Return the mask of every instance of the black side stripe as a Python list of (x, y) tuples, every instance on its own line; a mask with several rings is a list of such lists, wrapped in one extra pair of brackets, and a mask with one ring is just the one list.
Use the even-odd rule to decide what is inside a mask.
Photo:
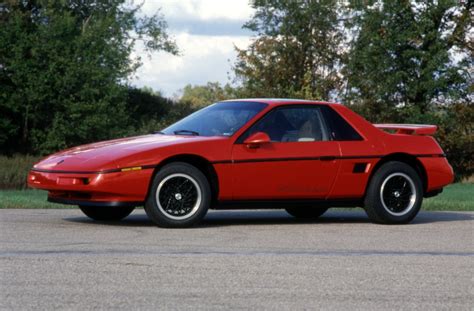
[[(310, 157), (299, 157), (277, 158), (257, 158), (253, 159), (231, 160), (221, 160), (210, 162), (213, 164), (232, 164), (245, 163), (268, 162), (273, 162), (294, 161), (298, 161), (327, 160), (333, 160), (337, 159), (344, 160), (372, 159), (383, 158), (386, 155), (366, 155), (364, 156), (332, 156)], [(419, 157), (445, 157), (445, 154), (418, 154), (412, 156)]]
[(210, 163), (215, 164), (224, 164), (235, 163), (233, 164), (242, 163), (266, 162), (272, 162), (295, 161), (306, 161), (319, 160), (352, 159), (356, 159), (379, 158), (383, 157), (378, 155), (376, 156), (332, 156), (310, 157), (299, 157), (277, 158), (263, 158), (235, 160), (228, 160), (214, 161)]
[[(386, 155), (366, 155), (364, 156), (332, 156), (310, 157), (299, 157), (277, 158), (270, 158), (235, 160), (223, 160), (211, 161), (211, 164), (234, 164), (243, 163), (266, 162), (300, 161), (323, 160), (328, 160), (343, 159), (341, 160), (352, 159), (356, 160), (359, 159), (372, 159), (381, 158)], [(120, 172), (127, 166), (123, 168), (111, 169), (107, 170), (91, 171), (75, 171), (55, 170), (51, 170), (32, 168), (31, 171), (46, 173), (67, 174), (104, 174)], [(446, 157), (446, 154), (416, 154), (412, 156), (419, 157)], [(149, 165), (140, 166), (142, 170), (148, 169), (152, 169), (156, 168), (159, 164), (153, 164)], [(137, 167), (141, 165), (137, 165)]]
[(235, 162), (231, 160), (219, 160), (217, 161), (212, 161), (211, 164), (230, 164)]
[(97, 171), (74, 171), (56, 170), (52, 170), (42, 169), (32, 168), (31, 171), (36, 172), (46, 173), (65, 174), (102, 174), (118, 172), (121, 170), (119, 169), (113, 169)]

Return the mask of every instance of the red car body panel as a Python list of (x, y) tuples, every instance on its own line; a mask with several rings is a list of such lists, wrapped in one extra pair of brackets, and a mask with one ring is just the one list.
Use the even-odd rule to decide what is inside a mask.
[[(74, 203), (142, 204), (146, 200), (153, 175), (160, 166), (173, 158), (194, 157), (207, 162), (216, 173), (217, 200), (221, 201), (305, 199), (326, 200), (349, 199), (360, 199), (364, 197), (367, 185), (378, 163), (388, 157), (407, 156), (416, 161), (425, 180), (425, 193), (437, 191), (453, 181), (453, 172), (440, 147), (433, 137), (425, 135), (433, 130), (420, 130), (416, 127), (397, 125), (388, 127), (396, 130), (398, 134), (385, 133), (343, 105), (330, 103), (292, 100), (271, 100), (260, 99), (248, 101), (258, 101), (269, 105), (230, 137), (177, 136), (156, 134), (108, 141), (76, 147), (51, 155), (35, 165), (28, 176), (29, 187), (48, 190), (50, 201), (57, 199)], [(238, 138), (255, 122), (275, 107), (294, 104), (303, 105), (329, 105), (359, 133), (363, 140), (357, 141), (325, 141), (272, 143), (263, 145), (259, 148), (250, 148), (245, 144), (237, 143)]]

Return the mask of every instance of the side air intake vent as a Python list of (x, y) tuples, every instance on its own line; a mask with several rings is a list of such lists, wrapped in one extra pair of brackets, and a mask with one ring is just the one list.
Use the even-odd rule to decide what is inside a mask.
[(354, 165), (353, 172), (354, 173), (363, 173), (365, 172), (367, 167), (367, 163), (357, 163)]

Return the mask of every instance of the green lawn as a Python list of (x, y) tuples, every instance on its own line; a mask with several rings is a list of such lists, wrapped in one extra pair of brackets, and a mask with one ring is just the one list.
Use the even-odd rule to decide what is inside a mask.
[[(443, 193), (433, 198), (425, 199), (422, 208), (423, 210), (456, 211), (474, 211), (474, 183), (459, 183), (448, 186), (444, 189)], [(45, 191), (33, 190), (0, 190), (0, 208), (75, 208), (75, 206), (50, 203), (46, 201), (47, 195)]]
[(424, 200), (422, 207), (423, 210), (454, 211), (474, 211), (474, 183), (458, 183), (451, 185), (447, 186), (442, 193), (437, 196), (430, 198)]
[(0, 208), (34, 208), (38, 209), (45, 208), (74, 208), (77, 206), (70, 205), (66, 205), (58, 204), (47, 202), (47, 191), (33, 190), (29, 189), (27, 190), (0, 190)]

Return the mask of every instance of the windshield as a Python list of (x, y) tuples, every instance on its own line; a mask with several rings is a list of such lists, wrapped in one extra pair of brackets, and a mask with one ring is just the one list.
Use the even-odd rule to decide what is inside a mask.
[(258, 113), (265, 108), (266, 104), (255, 102), (220, 102), (209, 106), (200, 110), (177, 122), (163, 130), (159, 133), (169, 135), (189, 135), (212, 136), (231, 136)]

